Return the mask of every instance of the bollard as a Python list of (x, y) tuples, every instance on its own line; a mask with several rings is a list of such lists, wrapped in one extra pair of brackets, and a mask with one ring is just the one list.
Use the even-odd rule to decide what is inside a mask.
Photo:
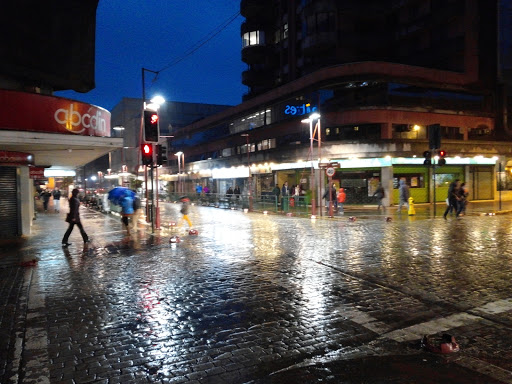
[(414, 201), (413, 197), (409, 197), (408, 202), (409, 202), (408, 213), (409, 216), (415, 215), (416, 213), (414, 206)]

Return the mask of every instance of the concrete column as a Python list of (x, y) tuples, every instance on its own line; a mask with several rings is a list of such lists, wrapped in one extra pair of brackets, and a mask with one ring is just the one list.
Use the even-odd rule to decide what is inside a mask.
[(31, 231), (32, 222), (34, 214), (34, 199), (33, 194), (32, 181), (29, 177), (29, 172), (28, 167), (19, 167), (18, 170), (19, 199), (20, 205), (21, 227), (21, 235), (29, 235)]
[(386, 123), (382, 123), (381, 126), (381, 138), (384, 139), (392, 139), (392, 123), (388, 122)]
[(393, 193), (393, 167), (391, 166), (381, 167), (381, 183), (385, 191), (385, 196), (382, 202), (384, 207), (388, 207), (391, 205)]

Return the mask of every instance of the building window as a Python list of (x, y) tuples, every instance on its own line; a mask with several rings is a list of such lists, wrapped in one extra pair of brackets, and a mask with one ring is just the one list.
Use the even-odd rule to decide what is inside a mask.
[(258, 45), (264, 45), (265, 43), (265, 36), (264, 31), (253, 31), (243, 34), (243, 47)]
[(307, 22), (306, 31), (308, 35), (317, 33), (334, 32), (336, 29), (336, 23), (335, 14), (332, 12), (323, 12), (321, 13), (317, 13), (311, 16), (307, 16)]
[(271, 116), (271, 110), (269, 109), (259, 111), (255, 112), (250, 115), (245, 116), (232, 122), (230, 125), (230, 134), (233, 134), (242, 132), (257, 128), (262, 126), (271, 124), (272, 121)]
[(283, 32), (282, 36), (283, 40), (287, 39), (288, 37), (288, 23), (285, 23), (283, 26)]

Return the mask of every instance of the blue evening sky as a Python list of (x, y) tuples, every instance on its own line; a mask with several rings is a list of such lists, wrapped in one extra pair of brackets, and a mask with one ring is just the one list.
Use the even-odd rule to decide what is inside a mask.
[[(158, 72), (218, 31), (220, 26), (239, 11), (240, 0), (100, 0), (97, 11), (95, 76), (96, 88), (85, 94), (69, 91), (57, 92), (56, 95), (96, 105), (111, 110), (124, 97), (142, 98), (142, 67)], [(157, 93), (163, 95), (166, 100), (175, 101), (220, 104), (239, 104), (246, 87), (241, 84), (241, 72), (246, 68), (241, 59), (241, 48), (240, 27), (243, 17), (239, 15), (232, 23), (195, 52), (178, 63), (161, 72), (154, 83), (154, 74), (146, 72), (146, 97), (150, 98)]]

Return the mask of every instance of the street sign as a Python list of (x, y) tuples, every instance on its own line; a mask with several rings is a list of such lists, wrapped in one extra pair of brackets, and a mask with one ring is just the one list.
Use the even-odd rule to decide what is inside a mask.
[(335, 172), (334, 168), (330, 167), (326, 169), (326, 174), (329, 178), (330, 177), (334, 176)]

